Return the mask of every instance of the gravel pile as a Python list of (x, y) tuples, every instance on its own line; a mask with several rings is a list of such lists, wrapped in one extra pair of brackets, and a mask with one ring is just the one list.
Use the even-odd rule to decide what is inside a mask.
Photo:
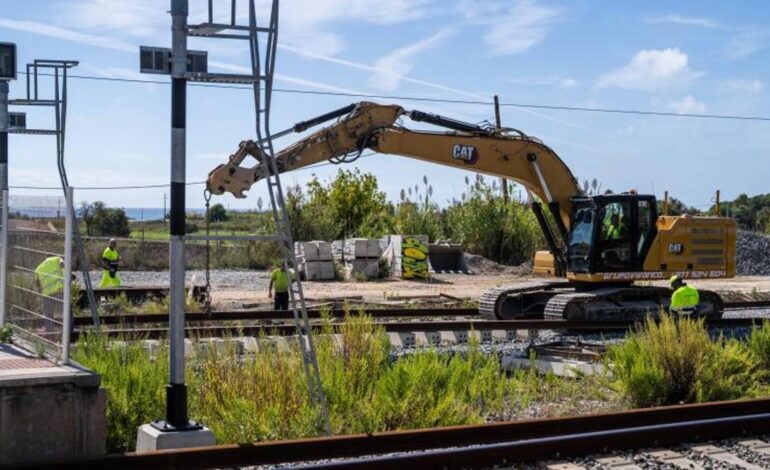
[(466, 252), (464, 254), (466, 266), (475, 274), (504, 274), (525, 275), (530, 273), (532, 269), (531, 263), (527, 262), (517, 266), (511, 266), (499, 264), (480, 255), (472, 254)]
[(770, 275), (770, 237), (757, 233), (743, 230), (739, 230), (737, 234), (737, 273), (740, 275)]

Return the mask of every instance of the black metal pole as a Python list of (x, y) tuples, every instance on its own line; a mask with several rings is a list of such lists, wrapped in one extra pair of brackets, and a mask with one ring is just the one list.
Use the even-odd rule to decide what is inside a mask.
[(167, 398), (166, 423), (176, 429), (189, 427), (187, 408), (187, 388), (185, 382), (184, 333), (184, 308), (185, 248), (184, 244), (185, 226), (186, 135), (186, 118), (187, 26), (188, 0), (171, 0), (172, 29), (171, 82), (171, 165), (170, 198), (170, 243), (169, 256), (170, 278), (170, 310), (169, 327), (170, 349), (170, 379), (167, 388)]

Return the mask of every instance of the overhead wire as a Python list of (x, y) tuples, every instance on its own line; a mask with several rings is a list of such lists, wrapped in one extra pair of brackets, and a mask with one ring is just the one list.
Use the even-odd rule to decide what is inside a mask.
[[(747, 116), (743, 115), (682, 113), (629, 109), (538, 104), (514, 102), (506, 102), (499, 105), (505, 107), (563, 111), (634, 115), (665, 117), (679, 117), (728, 120), (770, 122), (770, 116)], [(387, 99), (402, 101), (410, 101), (453, 104), (479, 105), (488, 106), (493, 105), (492, 101), (421, 97), (417, 96), (390, 95), (294, 89), (290, 88), (273, 88), (273, 92), (292, 94), (353, 97), (354, 98)], [(171, 83), (164, 80), (136, 79), (113, 77), (102, 77), (73, 74), (68, 74), (68, 78), (88, 80), (142, 84), (156, 84), (165, 85)], [(193, 83), (188, 84), (193, 87), (243, 90), (247, 91), (252, 89), (248, 86), (202, 83)], [(52, 74), (38, 73), (43, 76), (52, 76)], [(27, 74), (24, 70), (18, 74)]]

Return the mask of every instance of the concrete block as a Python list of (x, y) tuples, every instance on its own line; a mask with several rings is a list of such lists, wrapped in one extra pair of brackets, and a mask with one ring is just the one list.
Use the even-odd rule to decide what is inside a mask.
[(402, 347), (411, 348), (416, 347), (417, 343), (416, 336), (413, 332), (400, 332), (395, 334), (397, 334)]
[(492, 342), (494, 341), (492, 333), (492, 330), (481, 330), (476, 332), (480, 335), (480, 341), (485, 342)]
[(308, 280), (313, 281), (321, 279), (321, 274), (320, 265), (321, 263), (317, 261), (307, 261), (304, 265), (305, 279)]
[(144, 424), (138, 429), (137, 436), (136, 452), (144, 452), (168, 449), (176, 449), (197, 447), (210, 446), (217, 444), (213, 433), (210, 429), (204, 427), (199, 430), (177, 432), (177, 431), (162, 432), (149, 424)]
[[(72, 460), (103, 456), (106, 451), (106, 393), (99, 386), (100, 380), (99, 376), (79, 366), (55, 366), (32, 369), (4, 369), (0, 371), (0, 466), (24, 464), (32, 465), (47, 460)], [(11, 349), (0, 344), (0, 350)], [(16, 358), (28, 358), (19, 354)]]
[(330, 243), (323, 241), (316, 241), (318, 252), (318, 261), (333, 261), (333, 253), (332, 248)]
[(244, 353), (248, 353), (255, 354), (259, 352), (259, 343), (256, 337), (244, 337), (240, 339)]
[(416, 343), (421, 346), (437, 346), (441, 344), (441, 336), (440, 332), (416, 332), (415, 335)]
[(334, 265), (332, 261), (328, 261), (319, 263), (320, 269), (320, 280), (334, 280), (336, 276)]
[(508, 341), (508, 339), (507, 332), (503, 330), (492, 330), (491, 332), (492, 336), (492, 340), (496, 342), (503, 342)]
[(451, 332), (440, 332), (440, 340), (442, 343), (455, 344), (464, 344), (468, 342), (468, 331), (453, 331)]

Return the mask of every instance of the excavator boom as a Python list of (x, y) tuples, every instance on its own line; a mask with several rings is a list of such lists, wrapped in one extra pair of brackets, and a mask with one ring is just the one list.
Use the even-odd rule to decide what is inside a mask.
[[(479, 126), (419, 111), (407, 111), (399, 106), (362, 102), (294, 126), (294, 130), (304, 130), (311, 123), (318, 123), (325, 119), (339, 118), (337, 122), (321, 129), (291, 145), (275, 155), (279, 172), (286, 172), (328, 160), (339, 163), (354, 161), (367, 148), (379, 153), (399, 155), (452, 167), (506, 178), (516, 181), (547, 204), (557, 221), (563, 236), (570, 226), (571, 197), (582, 195), (580, 187), (569, 169), (554, 151), (539, 140), (514, 130)], [(227, 164), (221, 165), (208, 174), (208, 189), (214, 194), (231, 193), (238, 197), (245, 197), (243, 193), (267, 174), (266, 156), (254, 141), (241, 142), (237, 152), (231, 156)], [(449, 129), (446, 133), (407, 129), (397, 123), (403, 116), (415, 121), (428, 123)], [(249, 155), (256, 160), (255, 165), (248, 167), (240, 166)]]

